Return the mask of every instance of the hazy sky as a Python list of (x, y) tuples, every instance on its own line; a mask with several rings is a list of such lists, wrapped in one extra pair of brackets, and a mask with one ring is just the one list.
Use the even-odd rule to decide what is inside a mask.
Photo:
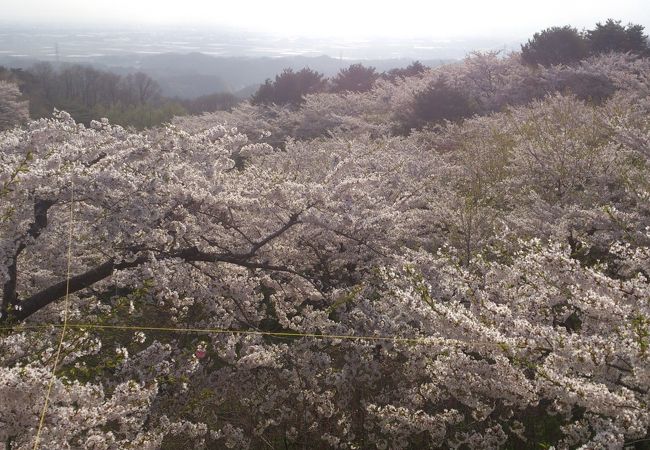
[(168, 25), (225, 25), (250, 30), (271, 31), (283, 34), (346, 36), (394, 36), (409, 37), (418, 35), (436, 37), (487, 35), (509, 36), (526, 35), (549, 26), (570, 24), (579, 28), (589, 27), (610, 17), (641, 24), (650, 29), (650, 0), (445, 0), (441, 1), (429, 0), (310, 0), (28, 0), (0, 0), (3, 21), (23, 23), (101, 25), (113, 26), (125, 24)]

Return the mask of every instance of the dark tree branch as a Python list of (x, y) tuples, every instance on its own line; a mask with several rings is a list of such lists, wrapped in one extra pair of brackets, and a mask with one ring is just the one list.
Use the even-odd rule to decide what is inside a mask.
[(17, 291), (16, 293), (18, 275), (17, 264), (18, 258), (22, 252), (26, 247), (26, 239), (29, 238), (37, 239), (48, 224), (48, 210), (57, 202), (54, 200), (40, 200), (38, 199), (34, 201), (34, 222), (31, 223), (25, 236), (17, 241), (17, 245), (15, 253), (11, 258), (9, 266), (7, 268), (9, 278), (5, 283), (3, 287), (3, 292), (2, 303), (0, 311), (0, 317), (6, 318), (10, 305), (15, 305), (17, 302)]
[[(70, 278), (69, 283), (69, 293), (73, 293), (85, 289), (102, 280), (108, 277), (116, 270), (121, 270), (138, 266), (148, 260), (144, 257), (141, 257), (132, 262), (124, 262), (116, 264), (114, 260), (110, 260), (79, 275)], [(68, 281), (64, 280), (45, 289), (20, 302), (21, 308), (12, 314), (12, 318), (16, 320), (21, 321), (53, 302), (65, 296)]]
[(344, 237), (366, 247), (374, 253), (378, 255), (383, 257), (387, 257), (387, 255), (379, 250), (375, 249), (372, 245), (368, 243), (368, 241), (361, 238), (358, 238), (348, 233), (330, 228), (325, 227), (325, 229), (331, 231), (335, 234)]
[[(41, 309), (65, 296), (66, 292), (73, 293), (90, 287), (94, 284), (110, 276), (114, 271), (127, 269), (136, 267), (146, 262), (148, 258), (141, 255), (134, 260), (117, 263), (112, 259), (83, 273), (57, 283), (19, 302), (20, 308), (12, 313), (11, 319), (22, 321)], [(271, 264), (261, 261), (255, 261), (251, 260), (260, 249), (271, 241), (284, 233), (294, 225), (298, 223), (299, 212), (291, 216), (288, 222), (280, 228), (252, 246), (248, 252), (243, 254), (221, 253), (213, 253), (201, 251), (196, 247), (192, 247), (173, 252), (162, 252), (157, 255), (158, 260), (179, 258), (189, 263), (195, 262), (228, 263), (251, 269), (258, 269), (290, 273), (304, 278), (305, 276), (288, 267)], [(1, 320), (7, 319), (6, 314)]]
[(272, 233), (262, 240), (254, 244), (246, 255), (242, 256), (250, 256), (254, 254), (261, 248), (272, 240), (280, 236), (290, 228), (299, 222), (298, 220), (300, 213), (295, 213), (290, 216), (288, 223), (286, 223), (279, 229), (276, 232)]
[[(221, 254), (214, 254), (202, 252), (195, 248), (191, 248), (172, 254), (162, 256), (158, 259), (165, 259), (180, 258), (187, 262), (195, 262), (228, 263), (251, 269), (260, 269), (274, 271), (285, 272), (301, 276), (298, 272), (284, 266), (274, 265), (262, 262), (246, 261), (239, 258)], [(113, 260), (108, 261), (79, 275), (69, 278), (69, 293), (74, 293), (90, 287), (94, 284), (110, 276), (114, 271), (137, 267), (147, 261), (146, 257), (142, 256), (130, 262), (117, 263)], [(21, 308), (13, 313), (11, 318), (21, 322), (39, 310), (65, 296), (68, 282), (64, 280), (45, 289), (20, 302)]]

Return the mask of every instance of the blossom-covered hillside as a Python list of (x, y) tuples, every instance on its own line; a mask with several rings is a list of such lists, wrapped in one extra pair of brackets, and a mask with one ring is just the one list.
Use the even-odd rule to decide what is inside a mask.
[(526, 66), (517, 54), (505, 57), (491, 53), (470, 55), (465, 61), (411, 76), (377, 80), (370, 92), (310, 93), (300, 105), (242, 104), (231, 111), (177, 119), (170, 125), (137, 133), (99, 120), (84, 128), (65, 112), (0, 133), (0, 283), (3, 287), (0, 341), (0, 439), (8, 449), (49, 448), (127, 449), (226, 448), (418, 449), (423, 448), (616, 448), (648, 445), (650, 419), (650, 59), (615, 53), (594, 57), (570, 66)]

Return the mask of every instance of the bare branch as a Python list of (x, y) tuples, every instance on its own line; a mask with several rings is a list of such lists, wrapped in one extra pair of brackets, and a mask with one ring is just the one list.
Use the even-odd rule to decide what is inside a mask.
[(25, 236), (18, 240), (16, 250), (7, 267), (9, 278), (5, 283), (3, 287), (3, 292), (2, 303), (0, 311), (0, 317), (4, 318), (7, 317), (9, 306), (17, 304), (17, 295), (16, 291), (18, 278), (18, 271), (17, 264), (19, 256), (26, 247), (26, 239), (29, 238), (37, 239), (48, 224), (48, 210), (57, 202), (54, 200), (40, 200), (38, 199), (34, 201), (34, 221), (31, 223)]

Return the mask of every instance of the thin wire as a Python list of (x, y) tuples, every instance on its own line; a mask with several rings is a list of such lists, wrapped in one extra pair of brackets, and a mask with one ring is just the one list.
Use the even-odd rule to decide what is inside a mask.
[(650, 438), (642, 438), (644, 439), (640, 439), (631, 441), (624, 442), (624, 444), (622, 445), (626, 446), (639, 443), (644, 442), (650, 441)]
[(35, 450), (37, 449), (41, 432), (43, 427), (55, 376), (56, 369), (58, 365), (68, 323), (69, 295), (71, 267), (71, 255), (73, 231), (74, 194), (74, 184), (72, 181), (71, 186), (70, 202), (69, 225), (69, 234), (68, 241), (67, 262), (66, 291), (64, 303), (64, 320), (61, 335), (55, 357), (42, 410), (40, 416), (39, 425), (37, 431), (33, 448)]
[[(431, 344), (435, 342), (447, 344), (451, 343), (465, 345), (483, 345), (503, 347), (509, 344), (489, 341), (479, 341), (469, 342), (456, 339), (450, 339), (442, 337), (410, 337), (354, 335), (344, 335), (309, 333), (291, 332), (281, 332), (211, 328), (184, 328), (126, 325), (113, 325), (91, 324), (74, 323), (66, 325), (54, 324), (22, 325), (13, 327), (0, 327), (0, 330), (8, 330), (23, 331), (52, 328), (60, 328), (64, 327), (78, 329), (120, 330), (133, 331), (151, 331), (181, 333), (231, 334), (284, 337), (307, 338), (315, 338), (337, 340), (354, 340), (387, 341), (402, 343), (412, 343)], [(516, 348), (529, 348), (524, 344), (518, 344)]]

